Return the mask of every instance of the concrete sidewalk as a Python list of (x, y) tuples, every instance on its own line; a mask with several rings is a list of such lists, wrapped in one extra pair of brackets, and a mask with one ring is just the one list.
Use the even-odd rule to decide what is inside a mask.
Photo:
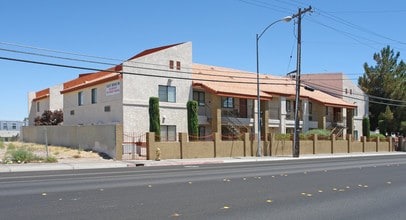
[(159, 161), (149, 160), (139, 160), (117, 161), (112, 160), (88, 159), (82, 159), (80, 160), (76, 159), (66, 160), (56, 163), (39, 163), (17, 164), (0, 164), (0, 173), (13, 172), (43, 171), (68, 170), (94, 169), (107, 168), (118, 168), (144, 166), (171, 166), (175, 165), (182, 166), (189, 166), (207, 164), (233, 163), (248, 162), (257, 162), (272, 161), (291, 160), (314, 159), (349, 157), (362, 157), (371, 156), (394, 155), (402, 155), (406, 156), (406, 152), (373, 152), (371, 153), (362, 153), (340, 154), (314, 155), (302, 155), (298, 158), (294, 158), (291, 156), (283, 156), (245, 157), (231, 158), (233, 157), (221, 158), (208, 158), (186, 159), (164, 159)]

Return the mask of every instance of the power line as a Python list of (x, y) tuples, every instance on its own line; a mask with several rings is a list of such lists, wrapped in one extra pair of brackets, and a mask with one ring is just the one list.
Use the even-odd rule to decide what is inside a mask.
[[(225, 80), (197, 79), (181, 77), (177, 77), (172, 75), (168, 76), (156, 75), (129, 72), (109, 70), (88, 67), (69, 65), (54, 63), (37, 61), (31, 60), (21, 59), (6, 57), (1, 57), (0, 55), (0, 59), (10, 61), (28, 63), (42, 65), (52, 66), (56, 67), (77, 69), (84, 70), (100, 72), (108, 72), (126, 74), (151, 77), (166, 78), (176, 79), (189, 80), (203, 81), (212, 82), (226, 83), (243, 84), (258, 84), (255, 82), (245, 82)], [(286, 80), (286, 83), (279, 83), (265, 82), (259, 83), (265, 85), (295, 85), (291, 82)], [(141, 67), (132, 67), (139, 69), (160, 71), (169, 72), (175, 72), (179, 73), (179, 71), (166, 70), (162, 69), (156, 69)], [(378, 102), (369, 99), (370, 102), (380, 104), (389, 105), (393, 106), (406, 107), (406, 105), (400, 105), (388, 103)], [(326, 90), (319, 89), (319, 90), (328, 94), (333, 94), (341, 96), (351, 98), (355, 98), (350, 96), (345, 96), (341, 94), (333, 93), (329, 92)], [(184, 73), (202, 75), (214, 75), (212, 74), (194, 73), (186, 72), (182, 72)], [(394, 102), (405, 102), (401, 100), (385, 99)], [(325, 86), (313, 83), (313, 85), (317, 85), (319, 87), (330, 88)], [(373, 98), (380, 98), (384, 99), (386, 98), (378, 97), (374, 96)], [(363, 99), (357, 99), (360, 100), (366, 101)], [(339, 92), (340, 90), (335, 89)], [(213, 76), (218, 76), (217, 74)], [(253, 79), (252, 77), (248, 79)]]

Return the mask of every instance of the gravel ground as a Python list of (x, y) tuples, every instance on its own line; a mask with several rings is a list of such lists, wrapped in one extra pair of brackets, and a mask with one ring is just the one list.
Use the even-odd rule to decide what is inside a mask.
[[(56, 146), (48, 146), (48, 155), (56, 158), (59, 164), (60, 163), (75, 161), (79, 162), (84, 161), (104, 161), (109, 160), (104, 158), (97, 152), (87, 151), (79, 149), (74, 149), (66, 147)], [(3, 142), (3, 144), (0, 143), (0, 161), (4, 161), (9, 155), (6, 151), (14, 149), (23, 148), (33, 153), (33, 154), (44, 158), (47, 155), (46, 146), (32, 143), (12, 142)]]

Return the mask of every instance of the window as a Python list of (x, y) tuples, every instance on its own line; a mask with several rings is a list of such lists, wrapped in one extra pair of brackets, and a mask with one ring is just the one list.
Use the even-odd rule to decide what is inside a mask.
[(36, 108), (37, 112), (40, 112), (40, 103), (38, 102), (36, 102)]
[(177, 70), (181, 70), (181, 63), (182, 62), (178, 61), (176, 63), (176, 68)]
[(174, 125), (161, 125), (161, 141), (176, 141), (176, 126)]
[(309, 102), (309, 114), (312, 114), (312, 110), (313, 106), (312, 108), (312, 104), (313, 103)]
[(200, 91), (194, 91), (193, 94), (193, 100), (197, 101), (199, 106), (205, 106), (205, 93)]
[(352, 89), (350, 89), (350, 93), (352, 96)]
[(230, 97), (222, 97), (221, 100), (223, 109), (224, 108), (233, 108), (234, 106), (234, 98)]
[(175, 61), (171, 60), (169, 62), (169, 67), (170, 69), (174, 69), (174, 62)]
[(167, 86), (159, 85), (159, 100), (165, 102), (176, 102), (176, 87), (172, 86)]
[(328, 112), (329, 110), (327, 106), (325, 109), (325, 114), (328, 115)]
[(83, 92), (78, 92), (78, 105), (81, 106), (83, 105)]
[(348, 94), (348, 90), (349, 89), (345, 88), (345, 94)]
[(8, 128), (7, 123), (3, 123), (3, 130), (8, 130)]
[(74, 109), (73, 111), (72, 109), (70, 112), (70, 115), (74, 115), (75, 113)]
[(358, 116), (358, 105), (354, 110), (354, 116)]
[(286, 100), (286, 110), (287, 112), (291, 112), (291, 101), (290, 100)]
[(109, 106), (105, 106), (104, 108), (104, 112), (110, 112), (111, 111), (111, 107)]
[(17, 129), (17, 127), (16, 123), (12, 123), (12, 129), (15, 130)]
[(97, 89), (95, 88), (94, 87), (91, 91), (91, 103), (93, 104), (97, 103)]

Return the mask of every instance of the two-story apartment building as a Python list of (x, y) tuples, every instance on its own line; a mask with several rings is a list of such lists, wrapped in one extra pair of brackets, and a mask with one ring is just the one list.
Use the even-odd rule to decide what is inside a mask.
[[(194, 99), (198, 101), (199, 105), (200, 124), (203, 130), (209, 133), (215, 131), (233, 135), (245, 132), (255, 132), (257, 118), (255, 101), (257, 98), (257, 88), (256, 75), (253, 73), (219, 67), (210, 66), (198, 64), (193, 64), (193, 77)], [(293, 133), (294, 123), (294, 112), (296, 88), (295, 87), (295, 81), (289, 78), (262, 74), (260, 77), (260, 89), (261, 133), (264, 134), (271, 132), (278, 133)], [(305, 85), (302, 86), (300, 100), (300, 126), (303, 132), (313, 129), (331, 129), (337, 124), (343, 123), (347, 118), (346, 112), (356, 107), (355, 105), (316, 89), (312, 91), (304, 89)], [(341, 135), (347, 134), (347, 129), (343, 127)]]
[[(199, 108), (199, 116), (200, 136), (205, 136), (215, 132), (221, 132), (224, 136), (239, 134), (244, 132), (257, 133), (255, 129), (257, 106), (256, 107), (257, 92), (256, 73), (192, 63), (192, 42), (185, 42), (146, 50), (118, 65), (107, 70), (94, 73), (82, 74), (77, 78), (64, 83), (60, 89), (60, 94), (63, 98), (63, 102), (59, 107), (64, 111), (64, 125), (117, 124), (122, 124), (124, 133), (142, 135), (149, 131), (149, 116), (148, 109), (150, 97), (159, 97), (160, 101), (161, 133), (162, 140), (176, 140), (178, 132), (187, 132), (187, 116), (186, 103), (190, 100), (198, 100)], [(262, 134), (271, 132), (284, 133), (292, 132), (294, 124), (293, 114), (295, 90), (295, 82), (287, 78), (261, 74), (260, 78), (261, 116), (261, 126)], [(301, 89), (301, 124), (302, 131), (317, 128), (329, 128), (330, 124), (339, 123), (346, 118), (347, 109), (354, 109), (355, 105), (344, 100), (319, 90), (311, 91)], [(37, 106), (37, 103), (52, 99), (52, 89), (46, 92), (41, 91), (29, 98), (31, 106)], [(341, 117), (330, 117), (334, 113), (340, 113)], [(32, 118), (36, 114), (30, 114), (30, 122)]]
[[(346, 127), (348, 129), (347, 133), (352, 133), (355, 139), (359, 140), (363, 132), (362, 127), (362, 120), (364, 117), (368, 117), (369, 108), (368, 103), (368, 96), (350, 79), (346, 75), (342, 73), (320, 73), (318, 74), (302, 74), (301, 78), (306, 84), (331, 95), (339, 98), (343, 100), (356, 106), (354, 109), (347, 109), (346, 116), (347, 121), (343, 121), (342, 127)], [(336, 116), (337, 112), (333, 112), (333, 116)]]

